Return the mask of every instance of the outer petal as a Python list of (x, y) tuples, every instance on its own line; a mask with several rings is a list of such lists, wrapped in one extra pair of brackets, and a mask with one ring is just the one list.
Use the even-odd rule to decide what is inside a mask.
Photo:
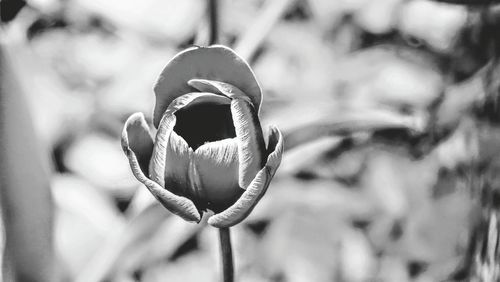
[(172, 101), (183, 94), (193, 91), (187, 84), (188, 80), (195, 78), (201, 78), (219, 80), (227, 82), (236, 85), (248, 95), (258, 113), (262, 98), (260, 87), (253, 72), (246, 61), (240, 57), (231, 49), (227, 47), (219, 45), (215, 45), (208, 47), (195, 47), (187, 49), (179, 53), (173, 58), (167, 64), (154, 88), (156, 96), (156, 101), (154, 113), (154, 125), (158, 128), (162, 115)]
[(201, 216), (193, 202), (186, 198), (178, 196), (163, 188), (157, 183), (146, 177), (147, 160), (150, 159), (153, 151), (153, 143), (148, 131), (148, 128), (143, 115), (139, 113), (130, 116), (125, 125), (122, 135), (122, 147), (129, 160), (130, 165), (133, 173), (136, 178), (147, 187), (150, 192), (157, 198), (160, 203), (173, 213), (178, 215), (186, 220), (200, 222)]
[(218, 212), (225, 209), (233, 203), (240, 197), (243, 191), (238, 184), (238, 146), (236, 138), (207, 143), (199, 147), (194, 154), (194, 162), (196, 170), (196, 175), (192, 178), (199, 177), (199, 182), (203, 190), (198, 189), (198, 197), (206, 199), (209, 203), (208, 209)]
[(266, 191), (272, 178), (280, 164), (283, 151), (283, 138), (281, 133), (277, 128), (273, 127), (270, 130), (269, 143), (268, 150), (270, 153), (267, 159), (267, 162), (263, 169), (260, 170), (250, 185), (243, 194), (232, 206), (220, 213), (213, 215), (208, 219), (208, 223), (213, 226), (219, 228), (232, 226), (240, 222), (245, 218), (246, 218)]
[(149, 127), (142, 113), (135, 113), (127, 119), (125, 124), (124, 129), (122, 136), (122, 146), (124, 150), (129, 146), (132, 151), (136, 156), (140, 167), (142, 171), (146, 174), (148, 173), (148, 168), (150, 160), (152, 155), (154, 143), (149, 132)]
[(254, 178), (258, 171), (262, 168), (265, 154), (265, 148), (262, 130), (260, 124), (257, 112), (249, 101), (247, 96), (238, 88), (230, 84), (222, 82), (209, 80), (197, 79), (192, 79), (187, 83), (201, 91), (215, 92), (220, 93), (231, 98), (231, 111), (238, 141), (239, 159), (239, 185), (245, 190)]

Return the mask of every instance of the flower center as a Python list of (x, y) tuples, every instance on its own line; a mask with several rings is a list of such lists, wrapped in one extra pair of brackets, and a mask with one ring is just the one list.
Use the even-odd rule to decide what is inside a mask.
[(194, 151), (200, 146), (206, 143), (221, 140), (228, 138), (234, 138), (236, 135), (230, 108), (230, 104), (223, 104), (211, 102), (205, 102), (185, 106), (174, 113), (177, 119), (174, 131), (183, 138)]

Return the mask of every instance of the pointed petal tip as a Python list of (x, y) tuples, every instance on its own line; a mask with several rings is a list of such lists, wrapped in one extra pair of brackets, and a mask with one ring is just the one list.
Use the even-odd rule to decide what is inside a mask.
[(284, 149), (284, 139), (282, 133), (276, 126), (272, 125), (269, 127), (268, 146), (267, 150), (268, 152), (268, 156), (266, 166), (270, 167), (273, 176), (281, 162)]
[(144, 114), (140, 112), (137, 112), (133, 114), (126, 120), (124, 127), (122, 131), (122, 135), (121, 142), (123, 150), (126, 152), (126, 149), (129, 148), (130, 144), (129, 139), (129, 133), (130, 129), (136, 127), (140, 127), (145, 128), (147, 131), (149, 128), (145, 120)]
[(151, 158), (154, 144), (151, 136), (149, 132), (149, 127), (142, 113), (135, 113), (129, 117), (125, 123), (124, 128), (122, 133), (121, 144), (123, 150), (129, 160), (134, 156), (138, 162), (143, 173), (148, 174), (148, 170), (149, 162)]

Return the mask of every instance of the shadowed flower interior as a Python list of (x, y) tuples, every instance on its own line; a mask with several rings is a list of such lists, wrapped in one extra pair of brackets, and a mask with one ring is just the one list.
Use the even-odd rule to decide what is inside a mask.
[(229, 104), (221, 104), (208, 101), (207, 102), (199, 103), (192, 105), (188, 105), (179, 110), (175, 113), (177, 120), (174, 131), (185, 140), (192, 149), (195, 150), (202, 145), (206, 143), (236, 137), (235, 130)]

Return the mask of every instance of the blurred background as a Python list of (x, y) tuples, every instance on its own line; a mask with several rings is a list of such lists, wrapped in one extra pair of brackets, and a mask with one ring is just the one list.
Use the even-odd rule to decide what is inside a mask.
[[(217, 0), (220, 43), (233, 47), (253, 68), (265, 94), (261, 115), (263, 125), (275, 124), (284, 132), (286, 148), (280, 169), (254, 212), (242, 223), (232, 229), (237, 282), (274, 281), (278, 282), (325, 281), (361, 282), (370, 281), (404, 282), (459, 281), (495, 281), (500, 269), (496, 263), (498, 239), (496, 209), (500, 199), (496, 191), (500, 138), (498, 105), (498, 7), (493, 5), (471, 6), (422, 0), (247, 0), (243, 1)], [(0, 123), (0, 166), (3, 227), (3, 281), (75, 281), (79, 282), (118, 281), (220, 281), (217, 230), (211, 227), (187, 223), (161, 208), (133, 176), (120, 145), (121, 130), (128, 115), (142, 111), (151, 123), (154, 101), (153, 86), (164, 65), (179, 51), (190, 46), (207, 44), (209, 30), (206, 0), (1, 0)]]

